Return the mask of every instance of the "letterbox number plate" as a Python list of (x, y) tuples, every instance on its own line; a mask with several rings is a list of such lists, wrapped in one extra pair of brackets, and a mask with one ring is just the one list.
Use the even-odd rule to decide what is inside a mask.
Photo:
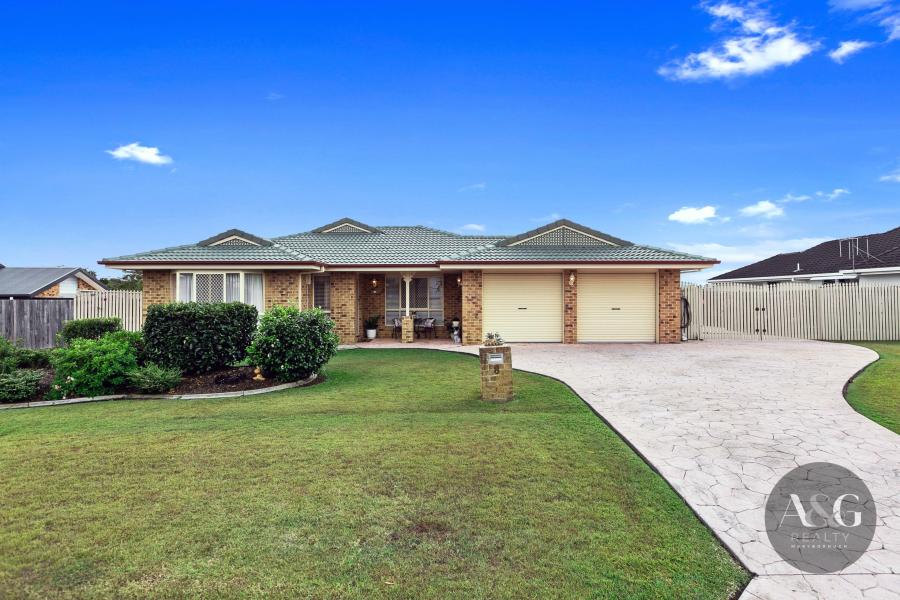
[(489, 365), (502, 365), (504, 361), (504, 357), (503, 353), (489, 353), (487, 356)]

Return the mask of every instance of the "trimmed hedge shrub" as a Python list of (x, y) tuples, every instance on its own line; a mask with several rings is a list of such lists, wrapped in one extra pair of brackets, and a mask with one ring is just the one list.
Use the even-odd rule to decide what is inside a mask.
[(137, 368), (136, 351), (126, 338), (112, 333), (95, 340), (87, 339), (75, 339), (67, 346), (53, 350), (51, 354), (51, 363), (55, 370), (54, 381), (48, 396), (53, 399), (114, 394), (126, 381), (127, 373)]
[(150, 363), (145, 366), (137, 368), (128, 374), (128, 379), (130, 383), (137, 391), (149, 394), (164, 393), (176, 387), (180, 382), (182, 378), (181, 373), (178, 369), (163, 367)]
[(121, 330), (121, 320), (116, 317), (111, 317), (107, 318), (95, 318), (79, 319), (66, 322), (59, 334), (64, 342), (67, 344), (76, 339), (98, 339), (105, 334), (114, 331)]
[(288, 382), (305, 378), (319, 371), (335, 354), (340, 340), (334, 330), (334, 323), (324, 311), (317, 309), (301, 311), (291, 307), (276, 307), (264, 313), (260, 321), (259, 328), (248, 351), (248, 356), (252, 364), (260, 368), (265, 376)]
[(7, 373), (0, 374), (0, 403), (7, 402), (22, 402), (32, 399), (38, 391), (38, 386), (44, 374), (40, 371), (20, 369)]
[(138, 364), (144, 364), (145, 348), (144, 340), (142, 332), (134, 332), (122, 330), (109, 333), (104, 336), (113, 339), (122, 341), (131, 346), (135, 353)]
[(257, 323), (257, 311), (255, 307), (241, 303), (174, 303), (163, 305), (153, 305), (149, 307), (144, 326), (145, 360), (166, 367), (176, 368), (189, 374), (209, 372), (227, 367), (243, 360)]

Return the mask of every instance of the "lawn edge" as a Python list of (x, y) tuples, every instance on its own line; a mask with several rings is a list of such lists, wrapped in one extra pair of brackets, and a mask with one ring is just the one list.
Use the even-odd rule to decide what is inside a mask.
[[(713, 536), (735, 561), (739, 565), (751, 576), (745, 585), (728, 598), (733, 599), (739, 599), (752, 581), (759, 577), (758, 573), (751, 569), (724, 541), (709, 524), (690, 504), (685, 498), (668, 480), (649, 459), (598, 411), (592, 406), (570, 385), (557, 377), (523, 369), (514, 368), (512, 370), (548, 378), (562, 384), (570, 391), (598, 418), (639, 457), (652, 471), (656, 473)], [(410, 351), (421, 350), (456, 354), (478, 360), (478, 356), (464, 351), (440, 348), (362, 348), (354, 347), (346, 350), (391, 350)]]
[(842, 389), (842, 397), (849, 408), (869, 421), (895, 435), (900, 435), (877, 421), (857, 410), (847, 398), (847, 394), (849, 387), (858, 377), (875, 364), (882, 360), (881, 354), (877, 351), (871, 348), (864, 346), (859, 343), (849, 342), (838, 342), (845, 345), (850, 345), (866, 349), (876, 354), (876, 358), (855, 372), (845, 383)]
[(142, 394), (118, 394), (102, 396), (89, 397), (4, 404), (0, 404), (0, 410), (7, 410), (45, 407), (96, 402), (123, 400), (188, 400), (234, 398), (258, 395), (306, 386), (312, 383), (318, 378), (319, 374), (315, 373), (304, 379), (293, 382), (257, 389), (228, 392), (197, 394), (164, 395)]

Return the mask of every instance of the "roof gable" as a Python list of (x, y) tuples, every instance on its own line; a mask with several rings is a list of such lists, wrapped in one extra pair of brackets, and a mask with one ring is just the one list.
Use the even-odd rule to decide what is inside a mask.
[(69, 267), (37, 268), (13, 267), (6, 267), (0, 270), (0, 297), (28, 297), (36, 294), (71, 276), (75, 276), (95, 282), (98, 287), (103, 288), (101, 284), (84, 272), (81, 268)]
[(265, 239), (246, 232), (242, 230), (233, 228), (201, 241), (196, 245), (201, 246), (236, 245), (271, 246), (273, 243), (269, 240)]
[(567, 219), (560, 219), (551, 223), (513, 237), (507, 238), (497, 243), (497, 247), (526, 245), (549, 246), (628, 246), (633, 244), (627, 241), (573, 222)]
[(377, 233), (382, 233), (379, 229), (346, 217), (312, 230), (313, 233), (364, 233), (368, 234)]

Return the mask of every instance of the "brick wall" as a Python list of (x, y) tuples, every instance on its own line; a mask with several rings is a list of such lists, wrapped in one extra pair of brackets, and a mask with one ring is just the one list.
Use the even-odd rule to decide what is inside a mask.
[(172, 271), (162, 270), (146, 270), (142, 272), (143, 278), (142, 305), (142, 314), (146, 317), (147, 308), (151, 305), (156, 304), (164, 304), (173, 302), (175, 290), (174, 279)]
[(312, 275), (307, 274), (300, 275), (301, 304), (300, 308), (304, 311), (313, 307), (313, 294)]
[(87, 282), (81, 279), (77, 279), (77, 289), (83, 291), (96, 291), (96, 288)]
[(454, 318), (462, 318), (462, 288), (460, 283), (457, 283), (457, 279), (461, 275), (448, 273), (444, 275), (444, 319), (448, 321)]
[[(564, 305), (564, 331), (563, 342), (569, 344), (577, 343), (577, 273), (573, 270), (565, 270), (563, 274), (564, 295), (563, 299)], [(569, 280), (572, 275), (576, 276), (575, 285), (570, 285)]]
[(482, 338), (482, 271), (462, 271), (462, 325), (463, 343), (468, 345), (481, 344)]
[(35, 297), (40, 298), (54, 298), (59, 296), (59, 284), (54, 284), (54, 285), (46, 289), (35, 295)]
[(658, 333), (659, 343), (677, 343), (681, 341), (681, 309), (680, 270), (659, 270), (658, 275), (659, 301), (659, 328)]
[(335, 329), (339, 336), (342, 344), (357, 343), (359, 333), (357, 307), (357, 293), (358, 273), (351, 273), (335, 272), (330, 274), (331, 298), (331, 316), (335, 323)]
[[(360, 310), (359, 329), (360, 335), (364, 337), (364, 319), (376, 315), (380, 316), (377, 337), (382, 338), (390, 338), (393, 329), (392, 324), (386, 324), (384, 319), (385, 315), (385, 276), (381, 274), (360, 273), (359, 280), (360, 292), (359, 296)], [(372, 283), (373, 278), (377, 284), (373, 287)]]
[(288, 306), (299, 307), (300, 279), (300, 273), (292, 271), (264, 271), (264, 288), (265, 300), (264, 304), (265, 310), (278, 306)]

